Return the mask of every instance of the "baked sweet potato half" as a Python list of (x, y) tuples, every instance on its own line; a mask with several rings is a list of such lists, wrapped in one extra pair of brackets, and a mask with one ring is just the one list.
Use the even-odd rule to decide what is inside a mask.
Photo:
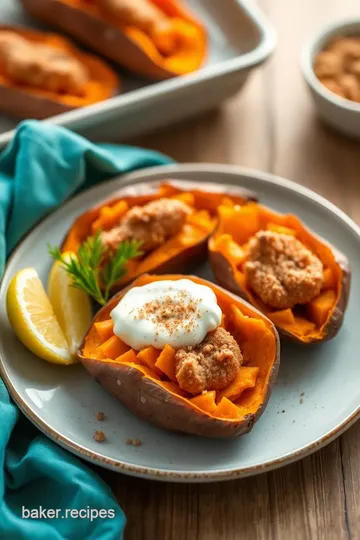
[(42, 119), (77, 108), (89, 105), (109, 98), (116, 94), (120, 85), (119, 79), (110, 67), (100, 59), (80, 51), (66, 39), (57, 35), (1, 25), (0, 30), (0, 111), (19, 118), (29, 118)]
[(154, 79), (162, 80), (197, 70), (204, 62), (207, 50), (207, 41), (206, 32), (203, 26), (188, 9), (183, 6), (180, 0), (20, 0), (24, 7), (32, 16), (63, 30), (98, 53), (138, 74)]
[(142, 241), (141, 249), (144, 253), (142, 257), (128, 262), (127, 273), (118, 284), (119, 289), (144, 272), (155, 272), (159, 274), (173, 272), (182, 272), (188, 267), (189, 263), (200, 262), (206, 258), (208, 237), (214, 231), (217, 221), (217, 209), (220, 204), (233, 204), (242, 205), (257, 199), (255, 194), (237, 186), (208, 183), (197, 184), (192, 182), (171, 180), (166, 182), (158, 181), (137, 184), (121, 188), (108, 199), (78, 217), (69, 231), (62, 245), (62, 251), (76, 252), (81, 244), (89, 237), (95, 235), (100, 229), (103, 243), (111, 249), (115, 249), (120, 242), (129, 239), (136, 239)]
[[(255, 308), (240, 298), (214, 284), (193, 276), (172, 275), (158, 276), (145, 274), (137, 278), (133, 284), (116, 295), (96, 315), (79, 351), (80, 360), (92, 376), (124, 405), (136, 415), (150, 421), (163, 428), (205, 437), (226, 438), (242, 435), (249, 432), (264, 410), (277, 375), (279, 363), (279, 338), (274, 324)], [(160, 284), (167, 280), (174, 282), (185, 278), (196, 284), (208, 286), (215, 294), (215, 301), (221, 309), (222, 315), (220, 327), (208, 334), (203, 343), (207, 343), (207, 349), (203, 348), (203, 356), (196, 357), (195, 353), (200, 348), (193, 347), (185, 354), (190, 355), (212, 372), (214, 379), (221, 371), (219, 365), (231, 357), (229, 350), (233, 345), (240, 351), (241, 363), (237, 364), (230, 383), (225, 382), (219, 390), (205, 390), (198, 392), (204, 387), (191, 387), (189, 393), (183, 371), (179, 368), (179, 351), (166, 344), (161, 350), (150, 346), (135, 351), (114, 334), (114, 325), (110, 314), (131, 289), (155, 283)], [(209, 346), (216, 333), (221, 335), (221, 340), (213, 343), (213, 347)], [(206, 379), (207, 388), (214, 388), (215, 383)], [(171, 321), (176, 321), (176, 313)]]
[(350, 291), (351, 273), (347, 258), (330, 244), (310, 230), (295, 215), (283, 215), (254, 202), (245, 208), (224, 206), (219, 207), (219, 223), (216, 231), (209, 241), (210, 260), (217, 282), (229, 290), (241, 296), (259, 309), (273, 321), (281, 335), (295, 342), (306, 344), (321, 342), (331, 339), (337, 334), (342, 325)]

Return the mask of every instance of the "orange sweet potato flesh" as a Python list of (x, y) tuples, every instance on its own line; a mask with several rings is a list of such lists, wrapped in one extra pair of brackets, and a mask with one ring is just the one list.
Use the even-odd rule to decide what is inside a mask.
[[(294, 341), (305, 344), (320, 342), (333, 338), (340, 330), (347, 305), (350, 288), (351, 274), (347, 258), (330, 244), (310, 230), (296, 216), (279, 214), (268, 208), (256, 203), (252, 203), (242, 208), (229, 207), (224, 205), (219, 208), (219, 216), (218, 227), (209, 241), (209, 248), (211, 264), (218, 283), (234, 293), (238, 294), (262, 311), (273, 321), (281, 335)], [(264, 304), (248, 286), (242, 264), (246, 259), (246, 246), (250, 238), (260, 230), (266, 229), (296, 236), (300, 241), (322, 261), (324, 268), (324, 282), (321, 294), (301, 310), (297, 308), (282, 310), (275, 310)], [(230, 250), (228, 244), (234, 241), (239, 251)], [(241, 253), (241, 250), (245, 252), (244, 260), (240, 260), (236, 253)]]
[(214, 412), (215, 416), (220, 418), (227, 419), (241, 418), (244, 412), (239, 408), (227, 398), (223, 397)]
[(207, 254), (207, 242), (209, 235), (213, 232), (217, 222), (217, 209), (225, 197), (237, 205), (243, 205), (257, 198), (254, 193), (239, 187), (205, 183), (200, 185), (193, 182), (172, 180), (167, 182), (161, 181), (149, 183), (141, 183), (121, 188), (111, 197), (78, 217), (69, 231), (62, 245), (62, 251), (72, 251), (76, 252), (80, 244), (97, 231), (97, 224), (108, 229), (118, 224), (126, 209), (138, 205), (142, 206), (151, 201), (165, 197), (181, 198), (191, 206), (194, 210), (183, 227), (180, 233), (166, 241), (162, 246), (149, 253), (144, 257), (136, 261), (132, 260), (128, 266), (126, 275), (117, 285), (114, 290), (118, 290), (140, 274), (148, 272), (155, 272), (159, 274), (175, 271), (180, 272), (185, 271), (191, 262), (204, 260)]
[(169, 345), (167, 344), (161, 352), (154, 366), (165, 375), (167, 376), (170, 381), (176, 381), (175, 370), (175, 355), (176, 351)]
[(115, 359), (129, 350), (130, 347), (117, 337), (114, 335), (102, 343), (101, 348), (102, 353), (106, 358)]
[[(262, 413), (270, 396), (272, 386), (276, 378), (279, 362), (279, 338), (273, 323), (255, 308), (240, 298), (214, 284), (195, 276), (171, 275), (162, 276), (143, 274), (128, 287), (113, 297), (108, 304), (98, 312), (79, 351), (80, 359), (88, 371), (109, 391), (134, 413), (164, 428), (206, 437), (221, 438), (233, 437), (247, 433)], [(95, 326), (110, 319), (110, 313), (130, 287), (137, 287), (161, 280), (179, 280), (185, 277), (197, 283), (211, 287), (224, 314), (224, 325), (237, 341), (244, 356), (244, 364), (233, 382), (221, 392), (210, 391), (196, 396), (189, 395), (179, 387), (175, 374), (175, 350), (168, 345), (161, 351), (148, 347), (137, 353), (131, 349), (114, 361), (105, 357), (102, 339)]]
[(156, 362), (159, 357), (161, 351), (150, 346), (141, 350), (137, 355), (138, 360), (144, 365), (154, 372), (155, 374), (160, 375), (162, 374), (161, 370), (156, 367)]
[(0, 31), (9, 31), (14, 32), (29, 41), (38, 44), (46, 45), (68, 53), (82, 64), (87, 70), (89, 79), (85, 87), (83, 96), (69, 95), (22, 84), (15, 83), (6, 76), (0, 66), (0, 111), (19, 118), (29, 118), (42, 119), (71, 110), (90, 105), (107, 99), (117, 94), (120, 89), (120, 79), (106, 63), (95, 56), (82, 52), (64, 37), (51, 33), (46, 33), (32, 30), (1, 25)]
[(218, 399), (221, 400), (224, 396), (232, 401), (235, 401), (239, 399), (241, 395), (246, 389), (255, 387), (259, 369), (258, 367), (250, 367), (246, 366), (240, 368), (234, 380), (225, 390), (218, 392)]
[(171, 18), (173, 48), (166, 55), (162, 54), (154, 39), (135, 26), (128, 26), (108, 12), (100, 7), (95, 0), (21, 0), (22, 5), (32, 16), (61, 29), (76, 39), (102, 55), (132, 71), (151, 78), (161, 80), (189, 73), (198, 69), (204, 63), (207, 53), (207, 34), (205, 28), (200, 22), (179, 0), (151, 0), (165, 15)]
[(94, 325), (97, 331), (102, 342), (106, 341), (113, 336), (113, 324), (111, 319), (108, 320), (98, 322), (94, 324)]
[(214, 412), (217, 406), (216, 403), (216, 392), (214, 391), (210, 391), (203, 394), (201, 394), (192, 398), (190, 398), (190, 402), (197, 407), (206, 412), (210, 413), (210, 414)]
[[(140, 363), (137, 357), (135, 352), (131, 349), (121, 353), (115, 360), (120, 363), (126, 363), (124, 364), (132, 363), (136, 364)], [(148, 367), (146, 366), (141, 365), (141, 369), (146, 368)]]
[(336, 302), (336, 289), (329, 289), (324, 291), (317, 297), (312, 301), (308, 305), (308, 309), (309, 315), (311, 319), (316, 325), (316, 326), (321, 328), (326, 322), (328, 318), (329, 314), (333, 307)]
[(268, 314), (269, 318), (277, 325), (279, 326), (284, 325), (282, 326), (295, 324), (295, 317), (292, 309), (288, 308), (286, 309), (280, 310), (280, 309), (272, 312)]

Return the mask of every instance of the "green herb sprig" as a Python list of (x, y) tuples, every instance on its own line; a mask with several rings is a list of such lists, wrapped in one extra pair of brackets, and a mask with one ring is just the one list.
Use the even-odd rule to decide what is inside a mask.
[(87, 293), (91, 297), (98, 303), (103, 306), (108, 302), (113, 285), (126, 275), (126, 263), (130, 260), (141, 255), (140, 247), (142, 243), (135, 240), (125, 241), (120, 244), (115, 251), (109, 251), (103, 243), (100, 234), (99, 230), (95, 236), (88, 238), (79, 248), (76, 256), (69, 257), (68, 259), (64, 258), (59, 247), (48, 245), (48, 250), (51, 257), (55, 260), (60, 261), (68, 274), (72, 279), (72, 286)]

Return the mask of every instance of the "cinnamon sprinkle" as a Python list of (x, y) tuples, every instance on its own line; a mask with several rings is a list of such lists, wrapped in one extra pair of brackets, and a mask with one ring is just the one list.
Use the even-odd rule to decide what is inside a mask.
[(201, 319), (201, 313), (198, 306), (202, 302), (202, 298), (198, 299), (191, 298), (185, 291), (176, 291), (172, 296), (166, 295), (161, 299), (157, 299), (146, 303), (141, 307), (135, 308), (130, 312), (134, 314), (134, 318), (145, 320), (150, 320), (158, 329), (155, 333), (156, 337), (162, 329), (168, 332), (169, 336), (173, 336), (180, 328), (185, 329), (186, 333), (191, 333), (198, 326), (197, 320)]

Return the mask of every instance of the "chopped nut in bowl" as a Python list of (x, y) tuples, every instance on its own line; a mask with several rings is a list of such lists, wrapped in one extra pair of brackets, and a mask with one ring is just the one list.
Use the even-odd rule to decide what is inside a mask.
[(302, 53), (302, 71), (313, 98), (318, 115), (328, 124), (349, 136), (360, 138), (360, 19), (352, 19), (333, 24), (323, 29), (304, 46)]

